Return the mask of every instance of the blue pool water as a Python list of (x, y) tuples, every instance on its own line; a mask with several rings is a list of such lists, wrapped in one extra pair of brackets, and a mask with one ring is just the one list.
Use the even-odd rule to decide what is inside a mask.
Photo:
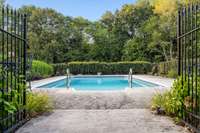
[[(101, 90), (123, 90), (128, 87), (129, 87), (128, 78), (127, 76), (91, 76), (87, 77), (84, 76), (80, 77), (71, 77), (70, 80), (70, 88), (72, 88), (76, 90), (92, 90), (96, 91)], [(38, 88), (46, 88), (50, 89), (61, 88), (66, 88), (66, 79), (62, 79), (64, 80), (61, 80), (44, 85)], [(133, 88), (146, 87), (154, 87), (159, 86), (159, 85), (148, 82), (141, 80), (137, 79), (133, 79), (133, 84), (132, 82)]]

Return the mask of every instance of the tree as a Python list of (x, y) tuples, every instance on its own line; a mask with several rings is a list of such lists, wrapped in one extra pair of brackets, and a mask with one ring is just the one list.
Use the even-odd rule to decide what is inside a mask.
[(156, 47), (158, 52), (163, 53), (164, 56), (166, 61), (168, 61), (176, 57), (176, 51), (175, 53), (176, 47), (175, 43), (176, 35), (176, 24), (177, 18), (176, 20), (178, 6), (178, 2), (175, 0), (169, 0), (165, 1), (161, 0), (154, 0), (154, 13), (157, 14), (157, 17), (153, 17), (155, 18), (150, 20), (154, 22), (149, 23), (154, 25), (151, 30), (153, 30), (151, 46), (151, 48)]
[(179, 3), (185, 5), (191, 4), (195, 4), (200, 2), (200, 0), (179, 0)]
[(128, 41), (127, 42), (124, 47), (123, 52), (124, 53), (122, 59), (125, 61), (142, 61), (140, 60), (144, 61), (146, 60), (147, 62), (148, 58), (145, 55), (145, 46), (140, 44), (141, 42), (140, 38), (136, 38), (132, 39)]
[(30, 48), (32, 53), (33, 54), (35, 59), (42, 60), (43, 60), (49, 63), (58, 63), (67, 61), (65, 57), (67, 52), (73, 49), (78, 48), (82, 45), (82, 34), (80, 30), (81, 25), (79, 24), (84, 23), (83, 19), (79, 18), (73, 19), (69, 17), (66, 17), (52, 9), (44, 8), (37, 8), (33, 6), (25, 6), (20, 9), (20, 11), (28, 14), (29, 18), (29, 31), (28, 35), (30, 40), (29, 41)]
[(116, 61), (121, 59), (120, 50), (121, 50), (113, 33), (111, 32), (100, 23), (96, 23), (96, 24), (92, 26), (92, 28), (88, 31), (92, 37), (94, 41), (94, 42), (91, 46), (90, 55), (92, 59), (92, 60), (103, 61)]
[(0, 0), (0, 8), (2, 8), (5, 4), (6, 1), (4, 0)]
[[(50, 63), (59, 63), (73, 61), (119, 61), (124, 60), (128, 61), (141, 60), (145, 60), (153, 62), (168, 61), (176, 57), (176, 17), (179, 4), (184, 4), (188, 3), (188, 0), (138, 0), (135, 4), (124, 4), (121, 9), (113, 13), (109, 11), (104, 13), (99, 21), (93, 22), (90, 21), (81, 17), (72, 18), (61, 14), (52, 9), (44, 8), (40, 8), (33, 6), (25, 6), (20, 9), (23, 12), (27, 13), (29, 17), (29, 32), (28, 32), (30, 48), (33, 54), (35, 59), (43, 60)], [(192, 0), (192, 2), (196, 2), (200, 0)]]
[(115, 18), (115, 16), (112, 12), (108, 11), (105, 11), (107, 12), (103, 14), (100, 20), (100, 22), (109, 30), (107, 31), (112, 31)]

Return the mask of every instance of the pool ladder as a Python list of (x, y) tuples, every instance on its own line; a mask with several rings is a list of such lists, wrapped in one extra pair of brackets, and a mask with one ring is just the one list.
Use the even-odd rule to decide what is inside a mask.
[(70, 87), (70, 71), (67, 67), (66, 74), (67, 72), (66, 82), (66, 86), (68, 90)]
[(132, 75), (133, 73), (132, 68), (130, 68), (129, 73), (128, 79), (129, 83), (129, 87), (132, 88), (132, 83), (133, 79)]

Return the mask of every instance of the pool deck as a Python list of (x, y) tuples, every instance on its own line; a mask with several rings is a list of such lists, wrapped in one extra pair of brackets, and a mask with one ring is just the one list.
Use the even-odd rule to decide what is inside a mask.
[[(57, 90), (52, 90), (32, 89), (35, 91), (45, 91), (53, 98), (54, 102), (55, 108), (54, 112), (48, 115), (35, 118), (28, 122), (21, 128), (16, 133), (189, 133), (186, 128), (179, 126), (174, 124), (171, 118), (163, 116), (154, 115), (150, 110), (150, 105), (152, 96), (156, 93), (160, 92), (162, 93), (170, 88), (174, 80), (166, 78), (144, 75), (134, 75), (134, 77), (140, 79), (152, 82), (158, 84), (162, 85), (164, 87), (153, 88), (149, 88), (131, 89), (123, 91), (101, 91), (97, 92), (89, 91), (74, 91), (65, 89)], [(62, 79), (65, 77), (56, 77), (52, 78), (33, 82), (33, 86), (37, 86), (42, 84), (45, 82), (53, 81)]]
[[(47, 92), (52, 98), (54, 102), (54, 105), (56, 109), (125, 109), (146, 108), (150, 108), (151, 102), (150, 103), (152, 96), (156, 93), (161, 93), (169, 89), (170, 89), (171, 86), (174, 80), (172, 79), (164, 78), (155, 76), (143, 75), (133, 75), (134, 78), (140, 79), (154, 83), (161, 85), (163, 87), (145, 88), (135, 88), (118, 91), (83, 91), (69, 90), (64, 88), (62, 89), (38, 89), (36, 88), (32, 90), (37, 91)], [(66, 77), (60, 76), (62, 77), (56, 77), (42, 80), (33, 82), (33, 87), (40, 86), (46, 84), (46, 83), (56, 81), (62, 79)]]

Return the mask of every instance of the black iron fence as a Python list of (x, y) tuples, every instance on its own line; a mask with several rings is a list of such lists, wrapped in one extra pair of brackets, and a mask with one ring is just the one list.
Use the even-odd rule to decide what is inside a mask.
[(24, 107), (26, 103), (26, 49), (27, 45), (26, 34), (27, 30), (26, 19), (26, 15), (21, 14), (14, 10), (10, 9), (7, 7), (5, 8), (3, 7), (0, 12), (0, 132), (11, 132), (17, 128), (21, 124), (26, 120), (26, 112)]
[(182, 88), (184, 91), (183, 96), (184, 94), (183, 108), (182, 113), (183, 121), (187, 124), (192, 128), (198, 132), (200, 132), (200, 33), (200, 6), (198, 5), (190, 5), (190, 6), (183, 8), (179, 10), (178, 19), (178, 39), (177, 37), (178, 45), (178, 58), (179, 56), (178, 65), (178, 72), (179, 74), (182, 78)]

